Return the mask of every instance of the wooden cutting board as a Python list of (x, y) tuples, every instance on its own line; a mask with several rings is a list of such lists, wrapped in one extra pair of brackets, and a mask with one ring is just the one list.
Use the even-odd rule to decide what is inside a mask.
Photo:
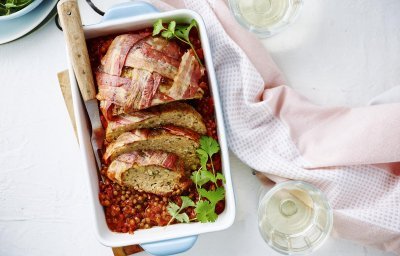
[[(67, 109), (70, 117), (71, 123), (72, 123), (77, 140), (78, 140), (77, 133), (77, 131), (73, 107), (71, 89), (68, 72), (68, 69), (57, 74), (60, 88), (62, 92), (66, 106)], [(143, 249), (138, 245), (130, 245), (132, 246), (118, 247), (113, 247), (112, 249), (114, 256), (125, 256), (134, 254), (143, 251)]]

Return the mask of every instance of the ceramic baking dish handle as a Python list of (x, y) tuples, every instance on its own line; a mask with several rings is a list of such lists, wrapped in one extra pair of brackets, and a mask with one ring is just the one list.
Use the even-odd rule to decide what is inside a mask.
[[(171, 255), (184, 252), (192, 247), (196, 241), (198, 236), (192, 236), (167, 240), (156, 242), (141, 244), (142, 248), (147, 252), (153, 255), (160, 256), (164, 256)], [(103, 21), (107, 21), (140, 15), (151, 13), (159, 12), (155, 7), (148, 3), (140, 1), (136, 1), (132, 2), (128, 2), (120, 4), (114, 6), (106, 12), (102, 20)]]
[(154, 13), (159, 12), (154, 6), (148, 3), (140, 1), (136, 1), (132, 2), (128, 2), (115, 5), (104, 14), (102, 21), (114, 20), (129, 17), (141, 15), (150, 13)]
[(196, 241), (198, 236), (197, 235), (195, 236), (191, 236), (187, 237), (168, 240), (158, 242), (141, 244), (141, 247), (147, 252), (153, 255), (158, 256), (162, 256), (173, 255), (184, 252), (188, 250), (193, 246)]

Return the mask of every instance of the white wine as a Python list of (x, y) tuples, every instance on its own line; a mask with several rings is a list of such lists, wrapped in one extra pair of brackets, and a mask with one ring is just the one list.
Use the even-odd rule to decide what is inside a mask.
[(302, 5), (302, 0), (230, 0), (230, 5), (233, 12), (238, 21), (247, 28), (263, 37), (271, 36), (284, 28), (296, 18)]
[(262, 199), (260, 203), (258, 213), (260, 233), (264, 239), (271, 247), (280, 252), (287, 254), (311, 252), (319, 245), (323, 242), (330, 232), (332, 225), (332, 211), (324, 195), (317, 189), (306, 183), (297, 181), (291, 181), (282, 183), (276, 186), (267, 193)]

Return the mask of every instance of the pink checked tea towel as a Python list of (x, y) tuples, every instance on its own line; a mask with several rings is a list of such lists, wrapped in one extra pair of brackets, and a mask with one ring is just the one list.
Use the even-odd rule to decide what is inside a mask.
[[(343, 107), (331, 108), (316, 106), (287, 86), (282, 74), (257, 38), (239, 26), (232, 16), (226, 3), (221, 0), (168, 0), (151, 2), (161, 10), (166, 10), (174, 8), (187, 8), (196, 11), (203, 17), (211, 43), (212, 53), (220, 91), (226, 123), (228, 141), (230, 149), (245, 163), (275, 180), (288, 179), (307, 181), (322, 189), (327, 196), (334, 211), (334, 234), (340, 237), (400, 254), (400, 97), (400, 89), (395, 89), (387, 95), (372, 101), (370, 106), (355, 108), (347, 108)], [(388, 101), (392, 103), (381, 104)]]

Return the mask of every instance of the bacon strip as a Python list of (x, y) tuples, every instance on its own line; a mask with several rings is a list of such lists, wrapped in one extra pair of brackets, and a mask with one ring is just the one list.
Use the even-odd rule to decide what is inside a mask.
[(131, 86), (131, 79), (115, 76), (100, 72), (96, 72), (96, 79), (98, 86), (99, 91), (96, 97), (99, 101), (105, 100), (112, 103), (123, 106), (127, 100), (128, 96), (128, 92)]
[(187, 128), (180, 127), (173, 125), (163, 125), (161, 128), (166, 130), (173, 134), (180, 136), (184, 136), (190, 139), (197, 141), (199, 141), (200, 137), (200, 135), (192, 130)]
[(104, 117), (106, 118), (107, 122), (113, 121), (119, 118), (117, 117), (124, 114), (123, 109), (119, 106), (114, 104), (114, 103), (104, 100), (103, 100), (101, 101), (100, 102), (100, 109)]
[(160, 38), (154, 38), (152, 37), (143, 39), (148, 33), (140, 34), (127, 34), (116, 37), (113, 41), (106, 55), (102, 60), (101, 72), (96, 72), (96, 79), (99, 91), (97, 95), (97, 99), (103, 102), (101, 105), (102, 112), (107, 120), (114, 120), (118, 114), (124, 113), (131, 114), (135, 112), (149, 107), (174, 101), (198, 98), (202, 97), (204, 92), (199, 85), (201, 79), (204, 74), (205, 70), (196, 59), (193, 50), (189, 50), (182, 57), (178, 43)]
[(144, 69), (151, 72), (156, 72), (168, 78), (173, 79), (176, 75), (178, 71), (179, 64), (179, 60), (167, 56), (162, 52), (158, 51), (154, 49), (148, 44), (144, 43), (137, 47), (132, 48), (128, 55), (126, 59), (125, 65), (131, 67)]
[(129, 78), (119, 77), (121, 76), (116, 76), (101, 72), (96, 72), (96, 79), (98, 87), (104, 88), (107, 87), (120, 87), (129, 88), (131, 83), (131, 81)]
[(123, 110), (127, 113), (141, 109), (147, 108), (151, 106), (151, 102), (159, 87), (161, 79), (160, 75), (156, 73), (152, 73), (148, 71), (141, 69), (134, 69), (132, 73), (132, 90), (126, 103)]
[(116, 129), (119, 127), (130, 124), (135, 123), (141, 122), (147, 119), (151, 118), (155, 116), (156, 115), (148, 112), (143, 113), (138, 111), (131, 114), (123, 114), (116, 116), (118, 117), (113, 118), (113, 122), (109, 122), (111, 123), (109, 124), (111, 129)]
[(125, 146), (138, 141), (145, 141), (148, 137), (150, 130), (148, 129), (136, 129), (129, 132), (124, 133), (119, 136), (117, 140), (110, 144), (107, 148), (105, 153), (103, 154), (103, 158), (104, 162), (108, 163), (112, 155), (117, 149), (122, 148)]
[(180, 60), (183, 54), (180, 47), (179, 46), (175, 41), (167, 40), (163, 38), (159, 37), (150, 37), (146, 40), (146, 44), (150, 45), (153, 49), (157, 51), (162, 53), (164, 55), (173, 58), (177, 60)]
[(149, 150), (145, 151), (134, 151), (130, 153), (120, 155), (116, 160), (120, 161), (133, 164), (135, 163), (142, 166), (154, 165), (158, 165), (168, 169), (173, 169), (179, 158), (174, 154), (161, 151), (154, 151)]
[(200, 64), (197, 60), (194, 54), (193, 50), (189, 50), (183, 55), (182, 60), (180, 64), (178, 74), (174, 79), (174, 83), (168, 93), (168, 95), (176, 100), (184, 99), (199, 98), (204, 94), (203, 90), (199, 86), (199, 80), (204, 74), (205, 69)]
[(124, 34), (116, 37), (111, 44), (105, 56), (102, 58), (101, 63), (103, 65), (102, 70), (107, 74), (120, 76), (123, 67), (128, 53), (131, 49), (137, 42), (150, 35), (150, 31), (137, 34)]
[(159, 91), (158, 90), (154, 97), (151, 104), (152, 104), (152, 106), (158, 105), (170, 102), (175, 101), (172, 97), (169, 96), (165, 93), (163, 93)]
[[(104, 100), (101, 100), (99, 106), (100, 104), (100, 109), (103, 115), (107, 122), (112, 119), (111, 111), (112, 103)], [(103, 126), (105, 127), (104, 123)]]

